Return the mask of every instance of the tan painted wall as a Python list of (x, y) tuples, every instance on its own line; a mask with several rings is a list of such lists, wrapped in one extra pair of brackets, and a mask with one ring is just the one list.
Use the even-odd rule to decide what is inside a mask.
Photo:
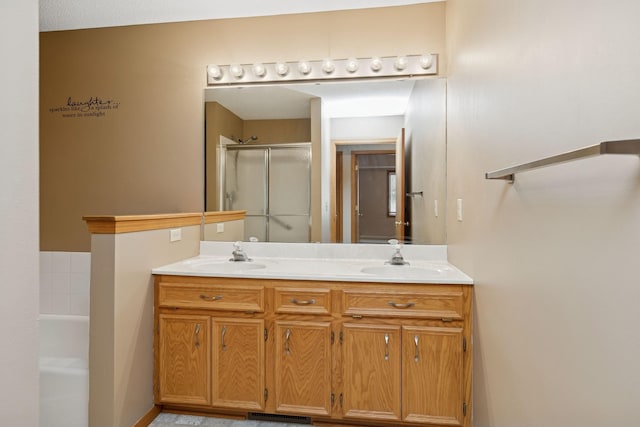
[[(429, 3), (411, 6), (306, 14), (42, 33), (40, 39), (40, 132), (41, 250), (89, 251), (90, 239), (81, 217), (93, 214), (138, 214), (199, 211), (203, 209), (204, 180), (203, 141), (205, 69), (210, 62), (223, 64), (312, 58), (388, 55), (425, 52), (445, 53), (445, 3)], [(65, 107), (70, 96), (73, 102), (86, 102), (96, 97), (114, 107), (101, 117), (64, 117), (56, 108)], [(320, 204), (317, 200), (315, 210), (320, 214)], [(319, 229), (314, 235), (321, 238)]]
[[(553, 427), (639, 426), (638, 397), (640, 346), (637, 329), (640, 324), (638, 258), (640, 251), (640, 163), (637, 156), (599, 157), (519, 174), (514, 185), (483, 179), (486, 172), (608, 140), (640, 137), (640, 56), (638, 52), (640, 3), (636, 1), (607, 2), (562, 0), (543, 2), (532, 0), (449, 0), (447, 26), (450, 58), (448, 88), (448, 235), (450, 260), (475, 278), (474, 397), (474, 427), (548, 426)], [(463, 198), (463, 222), (455, 220), (455, 200)]]
[(311, 142), (310, 119), (282, 119), (280, 120), (248, 120), (244, 121), (243, 138), (248, 138), (253, 135), (259, 138), (253, 143), (258, 144), (290, 143)]
[(205, 102), (206, 133), (207, 149), (210, 144), (217, 145), (219, 142), (219, 136), (221, 135), (235, 141), (243, 137), (244, 121), (231, 111), (217, 102)]
[(206, 178), (207, 182), (206, 186), (206, 211), (219, 211), (221, 208), (216, 197), (217, 190), (218, 175), (216, 167), (217, 163), (217, 155), (216, 148), (219, 144), (221, 135), (233, 140), (236, 140), (242, 137), (243, 121), (235, 114), (217, 102), (205, 102), (205, 111), (206, 129), (205, 134), (206, 142)]
[(170, 229), (165, 229), (108, 235), (95, 233), (92, 237), (90, 352), (90, 387), (89, 424), (93, 427), (130, 427), (153, 407), (153, 280), (151, 274), (152, 268), (197, 255), (199, 250), (200, 226), (182, 227), (182, 241), (170, 242)]
[[(446, 79), (429, 79), (416, 82), (410, 99), (405, 122), (406, 129), (405, 148), (410, 153), (409, 172), (411, 179), (411, 188), (407, 188), (406, 192), (423, 192), (422, 196), (407, 198), (405, 203), (411, 203), (411, 237), (414, 243), (446, 244), (446, 145)], [(438, 200), (438, 215), (435, 214), (434, 203)]]
[[(238, 220), (222, 223), (212, 223), (204, 225), (203, 240), (210, 241), (239, 241), (244, 240), (244, 220)], [(223, 224), (224, 231), (218, 232), (218, 224)]]
[[(321, 186), (322, 164), (321, 157), (322, 135), (322, 112), (322, 102), (320, 98), (313, 98), (310, 103), (311, 127), (311, 195), (321, 195)], [(322, 204), (321, 197), (315, 196), (311, 198), (311, 231), (310, 242), (319, 242), (323, 241), (321, 222)]]

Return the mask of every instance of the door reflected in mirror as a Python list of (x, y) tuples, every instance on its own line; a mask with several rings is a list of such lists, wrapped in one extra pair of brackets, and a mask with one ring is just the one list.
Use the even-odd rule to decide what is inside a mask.
[[(446, 214), (436, 208), (446, 206), (446, 131), (445, 127), (446, 81), (437, 77), (399, 81), (345, 82), (205, 89), (205, 206), (207, 211), (232, 210), (247, 210), (245, 238), (256, 237), (261, 241), (384, 242), (393, 236), (407, 243), (426, 244), (446, 244)], [(269, 161), (270, 153), (288, 153), (282, 149), (307, 146), (308, 156), (296, 156), (279, 164)], [(364, 152), (387, 157), (383, 163), (361, 169), (356, 160)], [(248, 150), (259, 150), (259, 164), (238, 166), (230, 172), (229, 163), (240, 162)], [(378, 170), (380, 178), (366, 178), (373, 181), (372, 190), (360, 192), (362, 179), (355, 173)], [(276, 200), (287, 205), (308, 207), (308, 212), (276, 212), (271, 204)], [(368, 212), (379, 212), (379, 224), (363, 229), (362, 219)], [(262, 190), (258, 182), (267, 181), (277, 175), (271, 189)], [(296, 225), (294, 233), (287, 226), (293, 221)], [(308, 184), (301, 178), (307, 170)], [(259, 187), (258, 194), (250, 194)], [(307, 191), (298, 191), (302, 185)]]

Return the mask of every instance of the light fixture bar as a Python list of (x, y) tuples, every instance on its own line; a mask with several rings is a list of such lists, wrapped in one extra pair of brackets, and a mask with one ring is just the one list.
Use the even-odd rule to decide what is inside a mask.
[(392, 57), (354, 58), (334, 60), (329, 59), (308, 61), (299, 61), (247, 64), (218, 65), (212, 64), (207, 66), (207, 86), (223, 85), (227, 86), (281, 82), (309, 82), (325, 80), (348, 79), (389, 78), (438, 75), (438, 54), (425, 54)]

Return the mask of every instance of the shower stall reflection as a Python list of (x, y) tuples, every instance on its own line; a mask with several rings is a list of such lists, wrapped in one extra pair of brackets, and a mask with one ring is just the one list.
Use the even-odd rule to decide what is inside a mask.
[(225, 210), (246, 210), (245, 231), (245, 238), (256, 237), (259, 241), (282, 242), (310, 242), (311, 147), (309, 143), (299, 144), (248, 145), (227, 145), (221, 151), (220, 165), (222, 170), (221, 203)]

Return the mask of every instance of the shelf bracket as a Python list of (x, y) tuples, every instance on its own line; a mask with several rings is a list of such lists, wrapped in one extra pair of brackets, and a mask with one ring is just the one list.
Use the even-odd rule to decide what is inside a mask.
[(516, 174), (530, 170), (554, 165), (584, 158), (608, 154), (628, 154), (640, 156), (640, 139), (631, 139), (629, 140), (606, 141), (598, 144), (557, 155), (491, 172), (485, 174), (485, 179), (497, 179), (506, 180), (513, 184)]

